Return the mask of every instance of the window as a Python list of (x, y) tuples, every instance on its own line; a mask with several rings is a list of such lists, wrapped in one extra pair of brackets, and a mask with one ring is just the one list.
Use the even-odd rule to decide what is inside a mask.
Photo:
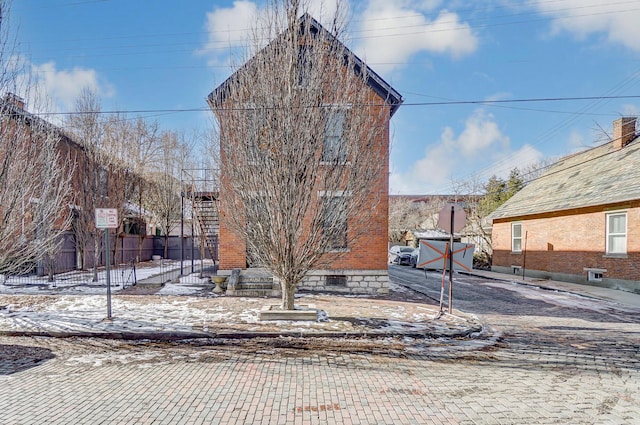
[(246, 126), (246, 130), (244, 134), (244, 141), (246, 150), (245, 155), (246, 153), (247, 162), (254, 164), (259, 157), (259, 145), (262, 134), (260, 133), (263, 126), (260, 120), (260, 115), (258, 114), (256, 106), (252, 104), (247, 104), (245, 110), (239, 112), (244, 115), (242, 119)]
[(300, 48), (297, 65), (298, 77), (298, 86), (303, 87), (309, 86), (311, 77), (312, 65), (311, 59), (312, 57), (312, 48), (309, 46), (303, 46)]
[(520, 223), (512, 223), (512, 252), (522, 252), (522, 224)]
[(619, 212), (615, 213), (606, 214), (606, 254), (627, 254), (627, 237), (626, 233), (627, 221), (627, 212)]
[(603, 274), (602, 272), (594, 271), (588, 271), (588, 278), (587, 280), (591, 282), (602, 282), (603, 278)]
[(347, 248), (347, 233), (346, 200), (347, 198), (343, 196), (327, 196), (323, 198), (323, 235), (328, 242), (327, 247), (331, 250), (341, 250)]
[(333, 108), (326, 111), (325, 130), (325, 135), (323, 143), (322, 162), (340, 163), (345, 162), (347, 158), (346, 145), (343, 136), (344, 127), (346, 119), (347, 110), (340, 108)]
[(109, 183), (108, 181), (109, 177), (107, 169), (103, 167), (98, 168), (98, 173), (96, 177), (96, 187), (98, 194), (102, 197), (107, 198), (109, 193), (108, 187)]
[(325, 282), (326, 286), (347, 286), (347, 277), (344, 275), (327, 275), (325, 279), (326, 279)]

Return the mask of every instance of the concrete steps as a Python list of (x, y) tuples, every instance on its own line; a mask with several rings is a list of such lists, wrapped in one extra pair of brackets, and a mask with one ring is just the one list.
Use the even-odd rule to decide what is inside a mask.
[(232, 273), (228, 280), (226, 296), (251, 297), (281, 297), (280, 285), (274, 282), (273, 278), (265, 269), (251, 269), (243, 270), (235, 269)]

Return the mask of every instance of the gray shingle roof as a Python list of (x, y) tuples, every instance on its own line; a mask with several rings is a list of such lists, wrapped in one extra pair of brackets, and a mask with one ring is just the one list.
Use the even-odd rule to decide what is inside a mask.
[(563, 158), (553, 165), (539, 178), (531, 182), (490, 215), (491, 219), (509, 218), (579, 208), (618, 203), (640, 199), (640, 136), (621, 149), (614, 148), (612, 142)]

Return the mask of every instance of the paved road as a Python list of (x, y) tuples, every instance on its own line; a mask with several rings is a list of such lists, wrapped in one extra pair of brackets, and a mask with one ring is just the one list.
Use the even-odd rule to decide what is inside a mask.
[[(292, 348), (294, 341), (262, 340), (247, 342), (211, 341), (197, 345), (141, 343), (123, 343), (118, 341), (2, 338), (4, 359), (0, 364), (0, 424), (141, 424), (248, 424), (632, 424), (640, 422), (640, 312), (565, 294), (463, 277), (456, 280), (454, 308), (478, 314), (492, 329), (472, 340), (459, 340), (309, 341), (300, 348)], [(433, 274), (426, 282), (423, 273), (406, 268), (391, 268), (392, 277), (438, 298), (440, 278)]]

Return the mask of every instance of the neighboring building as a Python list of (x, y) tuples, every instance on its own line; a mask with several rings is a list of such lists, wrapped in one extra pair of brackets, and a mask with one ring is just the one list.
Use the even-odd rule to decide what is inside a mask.
[[(366, 236), (360, 238), (352, 245), (341, 247), (342, 254), (335, 259), (327, 269), (314, 271), (297, 287), (302, 288), (315, 288), (328, 284), (342, 283), (333, 288), (340, 290), (338, 286), (342, 286), (349, 290), (372, 292), (387, 288), (388, 276), (387, 265), (388, 199), (389, 121), (402, 102), (402, 96), (343, 45), (344, 55), (354, 59), (356, 69), (344, 68), (345, 72), (353, 72), (356, 79), (357, 72), (365, 68), (368, 76), (364, 90), (369, 90), (368, 96), (374, 101), (379, 103), (384, 112), (380, 117), (371, 115), (371, 125), (381, 126), (379, 145), (384, 149), (384, 173), (381, 173), (372, 192), (381, 193), (379, 203), (375, 204), (376, 218), (370, 221)], [(246, 269), (248, 265), (245, 241), (221, 220), (220, 226), (220, 268), (224, 270), (237, 269)], [(229, 94), (230, 86), (236, 75), (252, 65), (252, 59), (227, 80), (208, 95), (208, 102), (215, 113), (218, 105), (224, 104)], [(239, 143), (232, 135), (233, 131), (225, 121), (225, 114), (216, 113), (221, 130), (221, 152), (225, 152), (224, 143)], [(301, 17), (302, 26), (309, 20), (312, 31), (327, 32), (320, 24), (308, 15)], [(221, 170), (221, 180), (229, 179), (224, 170), (232, 166), (223, 154)], [(225, 195), (223, 191), (220, 195), (220, 209), (223, 214), (231, 209), (225, 202)], [(347, 234), (344, 239), (346, 245)], [(325, 196), (319, 193), (318, 197)], [(246, 220), (250, 222), (251, 216)]]
[(563, 158), (548, 169), (542, 176), (528, 184), (492, 214), (493, 226), (493, 271), (520, 274), (527, 276), (591, 284), (636, 292), (640, 292), (640, 139), (636, 132), (636, 117), (624, 117), (613, 122), (613, 141), (581, 153)]
[[(74, 234), (78, 212), (83, 208), (79, 199), (83, 181), (88, 178), (88, 173), (94, 169), (95, 165), (89, 161), (85, 148), (82, 144), (77, 142), (60, 128), (27, 111), (24, 100), (14, 94), (6, 93), (0, 101), (0, 107), (3, 125), (16, 125), (25, 126), (31, 130), (20, 133), (24, 143), (36, 144), (41, 147), (43, 134), (48, 134), (55, 138), (56, 147), (61, 168), (73, 169), (71, 180), (71, 195), (60, 212), (55, 227), (63, 232), (63, 247), (54, 266), (54, 273), (64, 272), (78, 268), (89, 269), (92, 265), (92, 243), (82, 250), (77, 241), (78, 237)], [(123, 240), (126, 235), (145, 235), (149, 214), (140, 214), (137, 206), (128, 203), (121, 208), (119, 235)], [(100, 190), (105, 203), (96, 207), (115, 207), (109, 203), (109, 198), (118, 199), (114, 194), (121, 195), (123, 182), (113, 177), (114, 165), (106, 165), (100, 168), (100, 176), (104, 183)], [(64, 219), (69, 215), (73, 217), (71, 226), (64, 229), (62, 223), (68, 222)], [(137, 247), (130, 250), (137, 253)], [(121, 251), (118, 258), (124, 258)], [(32, 194), (33, 198), (38, 198), (37, 194)]]

